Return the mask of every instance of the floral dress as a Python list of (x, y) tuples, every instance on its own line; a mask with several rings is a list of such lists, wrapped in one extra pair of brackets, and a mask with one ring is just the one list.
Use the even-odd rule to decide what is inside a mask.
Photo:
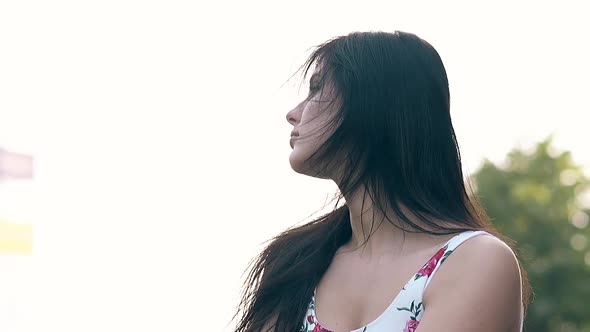
[[(465, 241), (475, 236), (483, 234), (491, 235), (483, 231), (467, 231), (457, 235), (452, 238), (429, 259), (419, 271), (407, 282), (388, 307), (378, 318), (365, 326), (350, 332), (414, 332), (418, 326), (425, 310), (423, 303), (423, 293), (434, 274), (449, 255), (461, 244)], [(315, 291), (308, 308), (301, 332), (333, 332), (321, 326), (317, 320), (315, 310)]]

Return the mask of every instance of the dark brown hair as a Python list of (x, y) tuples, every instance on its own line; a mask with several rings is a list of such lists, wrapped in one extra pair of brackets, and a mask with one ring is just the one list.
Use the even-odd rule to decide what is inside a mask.
[[(334, 38), (318, 46), (303, 65), (305, 79), (311, 66), (321, 64), (321, 82), (333, 84), (338, 102), (336, 115), (328, 125), (331, 135), (326, 141), (308, 160), (314, 167), (328, 169), (336, 167), (345, 171), (339, 182), (340, 195), (333, 211), (301, 226), (290, 228), (274, 238), (256, 259), (252, 261), (235, 317), (240, 316), (235, 332), (260, 332), (264, 327), (274, 331), (300, 331), (306, 311), (315, 287), (327, 269), (338, 248), (350, 240), (352, 234), (348, 206), (337, 206), (340, 199), (364, 186), (376, 206), (384, 213), (389, 207), (404, 224), (406, 231), (421, 232), (432, 234), (453, 234), (468, 230), (484, 230), (501, 238), (511, 245), (511, 241), (497, 232), (475, 196), (468, 193), (463, 175), (460, 154), (450, 115), (450, 99), (447, 75), (440, 56), (430, 44), (410, 33), (356, 32), (348, 35)], [(528, 304), (530, 293), (525, 271), (522, 271), (524, 306)], [(418, 217), (427, 228), (414, 224), (402, 210), (402, 206)], [(345, 159), (333, 158), (344, 150)], [(441, 225), (433, 220), (444, 220), (447, 225)]]

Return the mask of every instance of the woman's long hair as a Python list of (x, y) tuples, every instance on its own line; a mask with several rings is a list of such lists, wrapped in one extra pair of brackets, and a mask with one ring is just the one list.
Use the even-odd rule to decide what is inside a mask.
[[(325, 142), (307, 161), (316, 167), (328, 170), (337, 168), (343, 172), (339, 179), (340, 199), (364, 187), (378, 209), (384, 213), (389, 208), (403, 224), (405, 230), (434, 234), (453, 234), (468, 230), (484, 230), (501, 238), (511, 245), (511, 241), (496, 231), (475, 195), (468, 193), (463, 176), (459, 149), (450, 114), (450, 99), (447, 75), (440, 56), (430, 44), (410, 33), (356, 32), (348, 35), (334, 38), (318, 46), (303, 65), (305, 79), (310, 68), (321, 64), (321, 83), (332, 83), (338, 101), (335, 114), (325, 129), (332, 133)], [(271, 242), (251, 264), (235, 317), (239, 316), (236, 332), (281, 331), (300, 331), (308, 305), (318, 282), (327, 269), (338, 248), (350, 240), (352, 234), (348, 206), (344, 204), (333, 211), (301, 226), (289, 229), (273, 238)], [(522, 269), (523, 289), (523, 305), (527, 306), (530, 293), (525, 271)], [(420, 219), (425, 228), (415, 223), (403, 212), (402, 207)], [(444, 226), (435, 220), (445, 220)]]

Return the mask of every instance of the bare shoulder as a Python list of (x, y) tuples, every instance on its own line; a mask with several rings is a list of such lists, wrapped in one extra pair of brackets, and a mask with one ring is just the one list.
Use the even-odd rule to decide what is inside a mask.
[(518, 331), (520, 327), (522, 298), (521, 293), (521, 280), (519, 264), (511, 248), (496, 237), (482, 235), (471, 238), (459, 246), (445, 261), (433, 277), (424, 295), (425, 312), (420, 327), (421, 332), (446, 330), (461, 331)]
[[(425, 296), (431, 295), (434, 299), (438, 293), (445, 293), (448, 287), (468, 287), (483, 286), (487, 285), (491, 287), (482, 287), (485, 289), (495, 288), (501, 286), (518, 285), (520, 290), (520, 272), (518, 260), (510, 247), (498, 238), (491, 236), (480, 235), (472, 238), (463, 243), (448, 257), (435, 275), (426, 291)], [(463, 282), (468, 282), (468, 285), (464, 285)]]

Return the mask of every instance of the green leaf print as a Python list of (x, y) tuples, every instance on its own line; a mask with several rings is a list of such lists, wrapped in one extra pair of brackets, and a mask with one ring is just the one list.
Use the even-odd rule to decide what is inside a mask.
[(416, 305), (415, 302), (415, 300), (413, 300), (409, 308), (407, 307), (396, 307), (398, 311), (407, 311), (411, 313), (412, 314), (411, 319), (413, 320), (417, 320), (418, 315), (419, 315), (423, 308), (423, 303), (421, 302)]
[(442, 259), (441, 260), (440, 264), (442, 264), (446, 259), (454, 250), (448, 250), (450, 251), (446, 251)]

